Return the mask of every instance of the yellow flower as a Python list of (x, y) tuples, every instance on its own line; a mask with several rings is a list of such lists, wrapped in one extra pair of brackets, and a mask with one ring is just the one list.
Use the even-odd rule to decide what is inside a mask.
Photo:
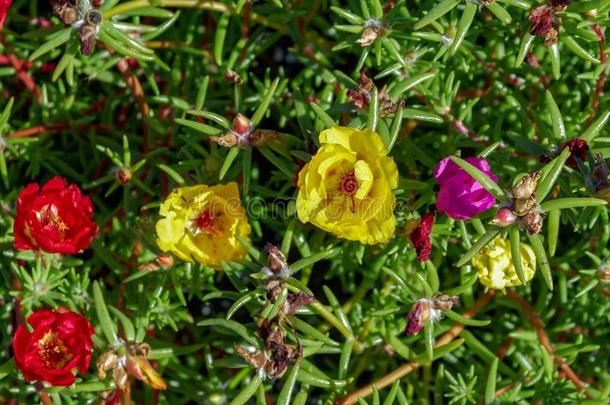
[(395, 205), (395, 197), (393, 191), (398, 185), (398, 171), (393, 159), (387, 156), (387, 149), (379, 135), (371, 130), (360, 130), (338, 126), (320, 132), (321, 147), (309, 163), (305, 165), (299, 174), (298, 184), (299, 190), (296, 207), (299, 219), (303, 222), (310, 222), (320, 228), (341, 238), (372, 244), (386, 241), (393, 235), (396, 221), (393, 212)]
[(160, 207), (160, 214), (163, 218), (156, 223), (157, 241), (158, 246), (165, 252), (170, 252), (181, 259), (190, 262), (194, 261), (218, 269), (221, 261), (228, 261), (242, 259), (245, 255), (245, 250), (236, 237), (239, 236), (247, 240), (250, 230), (245, 211), (241, 204), (237, 183), (233, 182), (226, 185), (218, 185), (214, 186), (200, 185), (174, 189)]
[[(515, 269), (512, 258), (510, 244), (508, 240), (497, 237), (479, 252), (472, 260), (472, 264), (478, 271), (479, 279), (481, 283), (487, 287), (495, 289), (502, 289), (506, 287), (517, 286), (521, 284)], [(536, 257), (531, 247), (525, 243), (520, 243), (521, 260), (525, 281), (528, 282), (532, 279), (536, 269)]]

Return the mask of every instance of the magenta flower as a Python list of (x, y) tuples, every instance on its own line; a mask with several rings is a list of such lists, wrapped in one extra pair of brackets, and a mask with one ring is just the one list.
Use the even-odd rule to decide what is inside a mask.
[[(437, 182), (440, 186), (440, 192), (438, 193), (436, 205), (438, 210), (446, 214), (451, 218), (464, 220), (469, 219), (490, 208), (495, 204), (496, 200), (494, 196), (490, 193), (465, 171), (448, 158), (444, 158), (437, 165), (434, 171), (434, 176)], [(465, 158), (465, 160), (476, 167), (497, 183), (497, 177), (491, 172), (491, 168), (488, 162), (484, 158), (474, 157)]]

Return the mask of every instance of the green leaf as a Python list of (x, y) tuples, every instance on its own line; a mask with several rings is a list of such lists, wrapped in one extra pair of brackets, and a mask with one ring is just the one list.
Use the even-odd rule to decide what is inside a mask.
[(483, 187), (497, 198), (501, 199), (505, 198), (505, 194), (503, 190), (489, 177), (481, 171), (476, 167), (468, 162), (456, 156), (450, 156), (450, 159), (460, 167), (463, 169), (479, 183)]
[(539, 202), (543, 201), (552, 189), (556, 181), (565, 165), (566, 162), (570, 155), (570, 151), (569, 148), (565, 148), (560, 155), (556, 157), (553, 161), (549, 162), (548, 166), (551, 169), (545, 174), (543, 168), (543, 174), (536, 187), (536, 200)]
[(482, 249), (490, 242), (501, 232), (501, 228), (492, 226), (484, 235), (482, 235), (462, 257), (455, 266), (460, 267), (466, 264)]
[(504, 25), (509, 25), (512, 21), (510, 14), (496, 1), (494, 1), (490, 3), (484, 3), (487, 8), (497, 17)]
[(526, 31), (522, 38), (522, 39), (515, 61), (515, 67), (518, 68), (522, 63), (529, 51), (534, 41), (535, 37), (530, 34), (529, 31)]
[(114, 345), (118, 339), (114, 323), (111, 319), (103, 297), (102, 290), (98, 282), (94, 280), (93, 287), (93, 294), (95, 309), (102, 331), (104, 334), (109, 345)]
[(551, 118), (554, 136), (557, 141), (565, 140), (566, 136), (566, 131), (564, 123), (561, 114), (557, 105), (550, 91), (546, 90), (545, 92), (546, 102), (551, 114)]
[(546, 201), (540, 204), (541, 208), (544, 212), (548, 212), (554, 210), (594, 206), (600, 206), (607, 205), (607, 201), (602, 199), (594, 198), (560, 198), (557, 199)]
[(450, 54), (454, 55), (461, 45), (464, 39), (468, 32), (476, 14), (477, 8), (477, 4), (470, 2), (472, 3), (467, 3), (465, 7), (461, 17), (458, 23), (457, 29), (452, 45), (450, 49)]
[(560, 67), (560, 55), (557, 44), (554, 44), (547, 48), (549, 57), (550, 58), (553, 76), (555, 80), (559, 80), (561, 76)]
[(259, 376), (255, 375), (250, 381), (248, 385), (228, 404), (231, 405), (242, 405), (246, 404), (251, 397), (255, 394), (262, 382)]
[(290, 401), (295, 389), (297, 378), (300, 368), (300, 361), (296, 361), (292, 367), (285, 381), (281, 391), (277, 399), (277, 405), (290, 405), (291, 403)]
[(465, 317), (451, 310), (447, 310), (449, 311), (445, 311), (445, 315), (450, 319), (461, 324), (469, 326), (487, 326), (492, 322), (489, 320), (477, 320)]
[(510, 230), (510, 235), (511, 255), (512, 261), (516, 271), (518, 277), (522, 285), (526, 285), (526, 282), (523, 270), (521, 254), (521, 250), (520, 233), (518, 225), (513, 225)]
[(290, 268), (293, 274), (304, 268), (311, 266), (317, 262), (323, 260), (331, 258), (339, 254), (342, 250), (339, 248), (332, 248), (334, 249), (326, 250), (322, 251), (301, 259), (291, 264)]
[(157, 164), (157, 167), (163, 171), (171, 177), (174, 181), (180, 185), (184, 185), (185, 184), (185, 180), (183, 179), (181, 175), (172, 168), (164, 164)]
[(569, 35), (563, 34), (561, 38), (562, 43), (566, 45), (574, 54), (586, 61), (596, 64), (601, 64), (600, 60), (596, 58), (583, 48), (574, 38)]
[(371, 94), (369, 105), (368, 117), (367, 124), (367, 128), (373, 131), (375, 131), (377, 127), (377, 123), (379, 115), (379, 105), (378, 92), (377, 88), (374, 88)]
[(560, 221), (561, 210), (557, 209), (548, 212), (548, 223), (547, 227), (548, 235), (548, 248), (549, 256), (552, 257), (554, 256), (556, 251), (559, 233), (559, 229)]
[(538, 265), (542, 274), (544, 280), (548, 287), (552, 292), (553, 288), (553, 283), (551, 271), (550, 267), (540, 235), (528, 235), (529, 240), (533, 251), (534, 251)]
[(487, 377), (485, 392), (485, 404), (494, 404), (496, 401), (496, 397), (495, 395), (496, 391), (497, 369), (498, 371), (499, 358), (496, 357), (491, 363)]
[(430, 72), (414, 76), (406, 80), (402, 79), (396, 81), (392, 86), (389, 91), (389, 95), (391, 99), (395, 101), (405, 92), (423, 82), (432, 78), (436, 76), (436, 72)]
[(214, 58), (218, 66), (222, 65), (223, 59), (223, 49), (229, 23), (230, 19), (230, 14), (221, 14), (217, 24), (216, 29), (214, 41)]
[(270, 87), (265, 94), (259, 106), (255, 112), (251, 119), (253, 126), (257, 126), (260, 122), (264, 116), (268, 109), (279, 83), (280, 78), (278, 76), (272, 83)]
[(246, 328), (245, 326), (238, 322), (224, 319), (220, 318), (214, 319), (206, 319), (201, 321), (197, 323), (197, 326), (212, 326), (221, 327), (241, 337), (246, 341), (256, 347), (260, 346), (259, 345), (257, 340), (253, 333)]
[(221, 182), (231, 167), (233, 163), (239, 154), (240, 150), (238, 147), (234, 147), (230, 148), (228, 153), (219, 172), (219, 179)]
[(460, 0), (443, 0), (439, 3), (414, 25), (414, 30), (419, 30), (429, 24), (435, 21), (444, 15), (449, 12), (460, 3)]
[(72, 33), (72, 29), (73, 28), (69, 27), (49, 36), (49, 40), (42, 45), (35, 51), (34, 51), (27, 60), (32, 61), (47, 53), (65, 43), (70, 39)]
[(579, 136), (583, 139), (592, 144), (594, 140), (599, 134), (610, 118), (610, 110), (606, 110)]

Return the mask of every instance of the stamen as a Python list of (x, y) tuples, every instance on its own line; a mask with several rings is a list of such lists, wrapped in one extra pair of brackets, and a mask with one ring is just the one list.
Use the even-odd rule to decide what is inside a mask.
[(219, 231), (216, 227), (215, 221), (216, 217), (211, 214), (209, 210), (204, 210), (191, 220), (190, 225), (191, 230), (193, 234), (197, 235), (201, 233), (204, 233), (208, 235), (218, 235)]
[(68, 351), (63, 342), (54, 331), (48, 331), (38, 343), (39, 349), (39, 355), (41, 359), (47, 367), (59, 369), (63, 368), (73, 357)]

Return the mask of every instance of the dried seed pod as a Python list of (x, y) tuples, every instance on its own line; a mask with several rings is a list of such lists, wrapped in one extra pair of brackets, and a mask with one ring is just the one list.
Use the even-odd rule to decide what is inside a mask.
[(443, 294), (441, 294), (434, 297), (433, 300), (434, 307), (444, 312), (450, 310), (454, 307), (460, 307), (459, 297), (455, 296), (451, 296)]
[(236, 72), (230, 69), (225, 71), (224, 75), (225, 81), (226, 79), (229, 83), (240, 86), (239, 85), (243, 84), (243, 80), (240, 75)]
[(80, 40), (81, 48), (81, 53), (84, 55), (89, 55), (92, 53), (96, 43), (97, 27), (93, 25), (89, 24), (85, 24), (79, 29), (78, 35)]
[(535, 191), (539, 179), (541, 175), (541, 171), (537, 171), (522, 177), (514, 187), (513, 186), (512, 192), (513, 198), (518, 199), (526, 199), (531, 197)]
[(602, 154), (597, 152), (595, 162), (595, 166), (592, 175), (592, 179), (600, 181), (607, 181), (610, 174), (610, 171)]
[(362, 32), (361, 37), (355, 42), (357, 43), (364, 47), (371, 45), (377, 38), (379, 35), (379, 29), (375, 27), (371, 26), (367, 26)]
[(530, 235), (535, 235), (541, 232), (544, 223), (544, 219), (541, 213), (537, 211), (531, 211), (519, 219), (522, 225)]
[(224, 147), (229, 148), (236, 146), (238, 143), (238, 138), (236, 134), (232, 133), (227, 133), (227, 134), (219, 137), (215, 136), (210, 136), (209, 139), (213, 142), (215, 142)]
[(514, 200), (514, 213), (519, 217), (525, 216), (525, 215), (538, 209), (538, 204), (534, 195), (533, 195), (528, 198), (518, 198)]
[(599, 267), (597, 273), (598, 278), (602, 283), (606, 284), (610, 283), (610, 263), (607, 262), (603, 262)]

